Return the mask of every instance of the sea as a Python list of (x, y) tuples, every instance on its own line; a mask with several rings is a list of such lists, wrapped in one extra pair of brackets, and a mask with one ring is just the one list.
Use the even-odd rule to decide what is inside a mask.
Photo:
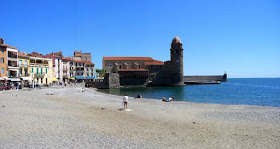
[(175, 101), (184, 101), (198, 103), (211, 103), (216, 104), (239, 105), (252, 105), (263, 106), (280, 107), (280, 78), (229, 78), (227, 82), (221, 82), (221, 84), (195, 85), (180, 86), (166, 87), (126, 87), (115, 89), (100, 89), (99, 91), (101, 92), (118, 95), (122, 95), (126, 94), (131, 97), (137, 97), (137, 95), (141, 95), (144, 98), (148, 98), (157, 100), (161, 100), (164, 96), (168, 98), (172, 96), (174, 97)]

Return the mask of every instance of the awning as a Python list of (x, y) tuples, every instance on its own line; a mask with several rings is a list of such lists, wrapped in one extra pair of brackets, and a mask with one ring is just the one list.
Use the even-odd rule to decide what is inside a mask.
[(53, 81), (59, 82), (58, 81), (58, 79), (54, 78), (53, 77)]
[(96, 77), (85, 77), (88, 79), (94, 79)]
[(11, 81), (14, 82), (20, 81), (20, 79), (18, 78), (10, 78)]
[(31, 80), (29, 81), (33, 80), (31, 77), (20, 77), (21, 79), (26, 80)]
[(6, 80), (10, 80), (10, 78), (6, 77), (1, 77)]
[(74, 77), (77, 79), (85, 79), (85, 77)]
[(76, 79), (72, 77), (68, 79), (74, 80)]

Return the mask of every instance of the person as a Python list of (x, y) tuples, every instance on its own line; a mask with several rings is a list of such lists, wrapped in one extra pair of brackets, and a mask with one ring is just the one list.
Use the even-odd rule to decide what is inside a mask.
[(172, 101), (174, 101), (174, 97), (172, 95), (171, 99), (172, 97)]
[(165, 97), (165, 95), (162, 100), (163, 101), (167, 102), (165, 101), (167, 101)]
[(138, 98), (142, 98), (142, 97), (139, 93), (137, 97)]
[(15, 84), (16, 90), (18, 89), (18, 85), (20, 85), (16, 82)]
[(128, 101), (128, 97), (126, 93), (125, 96), (123, 98), (124, 109), (128, 108), (127, 107)]
[(170, 96), (169, 99), (168, 98), (167, 102), (171, 102), (172, 100), (172, 98)]

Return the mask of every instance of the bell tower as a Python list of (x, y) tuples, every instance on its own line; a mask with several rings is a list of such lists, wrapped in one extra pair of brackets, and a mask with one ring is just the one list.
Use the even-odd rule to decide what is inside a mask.
[(170, 53), (171, 57), (171, 66), (169, 72), (169, 73), (171, 80), (170, 85), (184, 85), (184, 76), (183, 67), (183, 52), (182, 43), (179, 37), (177, 36), (173, 38), (171, 45)]

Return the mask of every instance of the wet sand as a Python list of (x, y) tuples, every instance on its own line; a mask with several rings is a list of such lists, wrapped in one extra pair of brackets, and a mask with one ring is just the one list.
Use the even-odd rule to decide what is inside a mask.
[(81, 87), (55, 87), (46, 89), (27, 91), (8, 91), (0, 92), (0, 148), (279, 148), (280, 144), (280, 108), (274, 107), (249, 106), (243, 105), (229, 105), (203, 104), (184, 102), (163, 102), (158, 100), (129, 98), (128, 108), (133, 111), (127, 111), (119, 110), (122, 106), (122, 97), (114, 95), (110, 95), (98, 92), (94, 89), (86, 89), (83, 93)]

